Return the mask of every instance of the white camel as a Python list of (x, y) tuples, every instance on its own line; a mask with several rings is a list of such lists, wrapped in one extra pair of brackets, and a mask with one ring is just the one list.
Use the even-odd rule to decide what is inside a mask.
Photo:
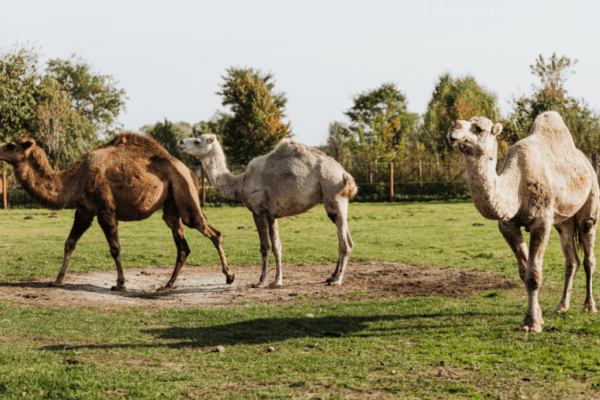
[(179, 150), (199, 158), (210, 180), (218, 193), (225, 198), (243, 202), (253, 215), (260, 239), (263, 262), (260, 281), (252, 287), (263, 287), (267, 285), (267, 273), (270, 248), (268, 243), (270, 238), (276, 262), (276, 277), (271, 287), (282, 287), (281, 243), (279, 236), (277, 218), (296, 215), (306, 212), (323, 200), (328, 217), (336, 224), (339, 242), (337, 267), (332, 276), (326, 281), (330, 284), (341, 285), (349, 256), (354, 245), (348, 227), (347, 218), (349, 201), (358, 191), (353, 178), (337, 161), (321, 152), (289, 139), (285, 139), (269, 154), (255, 158), (249, 163), (245, 172), (236, 176), (232, 175), (226, 165), (225, 155), (215, 135), (205, 134), (197, 138), (184, 139), (178, 143)]
[[(582, 152), (575, 147), (571, 134), (558, 113), (547, 111), (536, 118), (527, 138), (518, 142), (510, 148), (499, 175), (496, 171), (498, 143), (497, 136), (502, 132), (502, 125), (483, 117), (473, 117), (468, 121), (458, 120), (450, 129), (447, 135), (450, 144), (458, 146), (466, 161), (466, 176), (475, 207), (486, 218), (499, 221), (499, 229), (517, 258), (520, 275), (526, 286), (528, 294), (528, 308), (521, 327), (523, 331), (541, 332), (543, 321), (538, 299), (538, 293), (541, 286), (543, 257), (552, 226), (556, 227), (560, 235), (562, 249), (566, 260), (565, 266), (566, 272), (564, 289), (561, 301), (555, 311), (562, 313), (569, 309), (573, 280), (580, 263), (574, 243), (576, 237), (584, 249), (584, 265), (587, 287), (583, 310), (597, 312), (592, 294), (592, 276), (596, 263), (593, 249), (600, 210), (598, 178), (591, 164)], [(521, 232), (521, 226), (530, 233), (530, 247), (529, 252)]]

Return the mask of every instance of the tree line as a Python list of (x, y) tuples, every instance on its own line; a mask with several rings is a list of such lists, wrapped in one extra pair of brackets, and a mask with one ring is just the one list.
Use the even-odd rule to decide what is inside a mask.
[[(501, 115), (495, 93), (479, 84), (473, 76), (453, 76), (447, 72), (438, 77), (425, 113), (421, 115), (409, 111), (407, 97), (393, 82), (352, 95), (353, 105), (343, 112), (345, 119), (329, 123), (326, 143), (318, 148), (343, 164), (359, 165), (407, 161), (445, 162), (459, 159), (459, 154), (447, 145), (445, 134), (454, 121), (480, 115), (505, 125), (500, 144), (500, 158), (513, 143), (526, 136), (536, 116), (547, 110), (559, 111), (573, 135), (576, 145), (597, 163), (597, 155), (600, 150), (600, 115), (583, 100), (570, 97), (564, 85), (578, 61), (554, 54), (548, 60), (540, 55), (528, 68), (540, 80), (528, 93), (512, 97), (507, 115)], [(5, 142), (22, 133), (33, 136), (46, 151), (53, 168), (64, 169), (92, 147), (109, 139), (122, 128), (117, 119), (127, 100), (126, 92), (111, 75), (102, 75), (80, 56), (74, 55), (67, 59), (50, 59), (43, 65), (39, 64), (40, 52), (32, 47), (15, 46), (12, 50), (0, 52), (0, 140)], [(161, 121), (141, 127), (139, 132), (154, 137), (173, 155), (191, 167), (199, 167), (199, 161), (193, 157), (179, 153), (176, 146), (179, 139), (210, 133), (217, 135), (231, 164), (244, 166), (252, 159), (272, 150), (281, 139), (293, 136), (291, 125), (283, 122), (287, 100), (286, 94), (275, 90), (274, 75), (256, 69), (231, 67), (224, 72), (218, 93), (227, 111), (216, 111), (209, 120), (196, 123)]]

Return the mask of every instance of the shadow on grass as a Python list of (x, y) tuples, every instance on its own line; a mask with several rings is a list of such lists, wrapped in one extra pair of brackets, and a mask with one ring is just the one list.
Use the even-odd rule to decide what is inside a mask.
[[(224, 284), (206, 284), (188, 288), (184, 287), (180, 288), (176, 285), (174, 289), (165, 291), (158, 291), (156, 290), (146, 291), (138, 289), (128, 289), (125, 291), (115, 291), (110, 289), (111, 286), (101, 286), (90, 284), (71, 284), (67, 283), (62, 287), (54, 287), (55, 290), (62, 290), (76, 292), (84, 292), (99, 293), (121, 297), (157, 299), (163, 297), (178, 295), (198, 293), (206, 293), (237, 292), (253, 288), (236, 286), (231, 286)], [(0, 287), (28, 288), (35, 289), (49, 288), (49, 283), (54, 281), (50, 280), (47, 282), (29, 282), (25, 281), (17, 282), (6, 282), (0, 283)], [(166, 280), (162, 284), (167, 284)]]
[[(41, 349), (57, 351), (75, 347), (92, 349), (147, 348), (165, 347), (178, 349), (183, 348), (212, 348), (219, 345), (227, 346), (269, 344), (294, 339), (311, 338), (315, 339), (332, 338), (361, 338), (400, 335), (408, 331), (425, 331), (429, 334), (443, 334), (477, 326), (481, 318), (497, 319), (503, 316), (515, 316), (515, 322), (520, 316), (517, 311), (502, 313), (480, 313), (476, 312), (399, 315), (378, 315), (365, 317), (357, 316), (330, 316), (318, 318), (264, 318), (206, 327), (172, 327), (141, 330), (142, 333), (154, 336), (157, 343), (96, 345), (69, 346), (57, 345), (41, 347)], [(397, 326), (374, 327), (371, 325), (383, 322), (395, 322)], [(503, 329), (502, 324), (497, 324), (497, 329)]]

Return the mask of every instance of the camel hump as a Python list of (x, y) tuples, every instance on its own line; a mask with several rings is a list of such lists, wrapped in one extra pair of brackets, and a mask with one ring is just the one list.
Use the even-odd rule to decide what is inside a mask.
[(111, 141), (100, 147), (124, 147), (135, 148), (147, 156), (157, 156), (167, 158), (171, 158), (171, 156), (165, 148), (160, 143), (150, 136), (137, 134), (129, 132), (123, 132), (116, 135)]
[(575, 146), (570, 132), (559, 113), (554, 111), (547, 111), (537, 116), (532, 126), (528, 136), (532, 136), (534, 135), (551, 141), (556, 144), (568, 144), (573, 147)]

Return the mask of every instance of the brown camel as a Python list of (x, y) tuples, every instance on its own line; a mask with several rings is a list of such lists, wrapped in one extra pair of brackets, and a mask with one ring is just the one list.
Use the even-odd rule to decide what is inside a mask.
[(121, 133), (109, 142), (90, 150), (66, 171), (52, 171), (45, 153), (28, 135), (20, 135), (12, 142), (0, 144), (0, 159), (14, 166), (15, 177), (32, 199), (43, 207), (53, 210), (60, 210), (70, 203), (76, 204), (75, 220), (66, 243), (62, 267), (56, 279), (50, 286), (62, 287), (72, 253), (78, 240), (89, 227), (96, 215), (109, 244), (111, 254), (115, 261), (118, 274), (117, 285), (110, 289), (120, 291), (126, 290), (124, 273), (122, 268), (120, 246), (117, 233), (118, 221), (136, 221), (146, 219), (163, 206), (163, 219), (171, 229), (177, 249), (177, 257), (174, 271), (168, 283), (159, 290), (171, 290), (181, 268), (190, 252), (184, 233), (184, 225), (196, 229), (211, 239), (218, 251), (228, 285), (234, 281), (234, 274), (229, 271), (222, 245), (222, 235), (208, 223), (200, 208), (198, 194), (198, 179), (183, 163), (173, 157), (159, 144), (150, 138), (130, 133)]
[[(486, 218), (499, 221), (499, 229), (516, 256), (521, 278), (525, 283), (528, 294), (528, 308), (520, 330), (540, 332), (543, 321), (538, 299), (538, 293), (541, 286), (543, 257), (552, 226), (556, 227), (560, 235), (562, 249), (566, 260), (565, 284), (562, 299), (555, 311), (562, 313), (568, 311), (573, 280), (580, 263), (574, 243), (576, 237), (583, 248), (587, 288), (583, 311), (597, 312), (592, 294), (592, 275), (595, 268), (594, 243), (600, 211), (598, 178), (592, 166), (584, 154), (575, 147), (571, 134), (558, 113), (546, 112), (536, 118), (527, 138), (518, 142), (510, 148), (499, 174), (496, 173), (497, 155), (497, 136), (502, 132), (502, 125), (493, 123), (485, 117), (474, 117), (467, 121), (457, 121), (450, 129), (447, 136), (450, 144), (458, 146), (466, 161), (466, 175), (474, 204), (480, 213)], [(529, 252), (521, 232), (521, 226), (530, 234), (530, 247)]]
[(296, 215), (306, 212), (322, 201), (329, 217), (337, 228), (339, 243), (338, 251), (339, 255), (336, 269), (327, 282), (332, 285), (341, 285), (346, 265), (351, 251), (354, 245), (347, 225), (348, 201), (358, 192), (354, 180), (333, 158), (327, 156), (321, 152), (289, 139), (285, 139), (270, 153), (252, 160), (243, 174), (234, 177), (227, 168), (223, 151), (215, 135), (205, 134), (197, 138), (184, 139), (178, 143), (179, 150), (200, 158), (210, 180), (219, 194), (226, 198), (243, 202), (252, 213), (259, 234), (263, 259), (262, 273), (259, 282), (252, 287), (266, 287), (269, 252), (269, 237), (270, 237), (276, 261), (276, 278), (270, 287), (282, 287), (281, 247), (277, 219), (283, 217)]

